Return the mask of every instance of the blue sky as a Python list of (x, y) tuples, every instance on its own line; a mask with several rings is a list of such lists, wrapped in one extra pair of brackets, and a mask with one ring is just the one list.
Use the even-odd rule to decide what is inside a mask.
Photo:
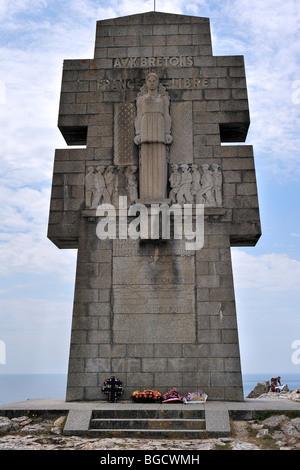
[[(152, 11), (154, 1), (111, 1), (109, 8), (104, 0), (0, 0), (0, 119), (1, 125), (0, 224), (0, 342), (6, 346), (6, 364), (0, 364), (0, 373), (67, 373), (76, 259), (75, 250), (59, 250), (46, 238), (54, 152), (55, 148), (67, 148), (57, 126), (62, 64), (64, 59), (93, 58), (96, 20)], [(238, 318), (242, 368), (245, 373), (300, 374), (300, 365), (292, 361), (293, 343), (300, 339), (299, 307), (300, 303), (300, 160), (299, 156), (300, 90), (300, 11), (298, 1), (196, 0), (156, 0), (156, 11), (210, 17), (214, 55), (244, 55), (245, 59), (251, 119), (251, 124), (246, 143), (254, 146), (263, 235), (255, 248), (236, 248), (232, 250)]]

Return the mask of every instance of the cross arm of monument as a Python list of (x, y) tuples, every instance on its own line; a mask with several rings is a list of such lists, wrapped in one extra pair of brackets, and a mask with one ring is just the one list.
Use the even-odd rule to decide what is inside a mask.
[(87, 158), (87, 149), (56, 149), (53, 172), (52, 187), (48, 228), (48, 238), (59, 248), (77, 248), (78, 239), (81, 219), (81, 211), (84, 206), (84, 191), (85, 161)]
[[(100, 68), (99, 60), (80, 59), (76, 60), (65, 60), (63, 66), (62, 80), (58, 121), (58, 127), (69, 147), (65, 149), (55, 149), (51, 197), (48, 228), (48, 238), (60, 248), (77, 248), (81, 221), (81, 213), (85, 206), (85, 176), (89, 165), (99, 164), (110, 165), (112, 158), (112, 141), (113, 137), (112, 124), (112, 105), (105, 103), (99, 102), (98, 81), (103, 78), (104, 70)], [(74, 146), (82, 146), (82, 148), (71, 148)]]
[[(250, 123), (249, 107), (244, 58), (243, 56), (218, 56), (213, 58), (216, 66), (208, 70), (202, 69), (203, 74), (209, 76), (210, 72), (217, 77), (217, 89), (206, 89), (204, 93), (208, 108), (212, 110), (204, 119), (213, 122), (217, 122), (219, 127), (219, 141), (221, 145), (215, 145), (213, 149), (213, 156), (217, 159), (222, 169), (223, 183), (223, 206), (226, 210), (226, 216), (222, 219), (230, 221), (230, 238), (231, 246), (255, 246), (261, 235), (261, 229), (258, 196), (253, 148), (252, 145), (238, 145), (246, 141), (248, 131)], [(237, 145), (226, 146), (226, 143), (232, 143)], [(198, 119), (203, 120), (203, 116), (198, 115)]]

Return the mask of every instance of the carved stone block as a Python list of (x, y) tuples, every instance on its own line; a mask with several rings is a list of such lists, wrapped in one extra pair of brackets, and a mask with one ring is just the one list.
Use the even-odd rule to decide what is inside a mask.
[(170, 314), (171, 318), (174, 314), (183, 313), (195, 313), (195, 291), (193, 285), (185, 286), (171, 285), (129, 285), (114, 285), (113, 290), (113, 310), (115, 314), (145, 313), (145, 315), (153, 313), (159, 313)]
[(117, 343), (143, 344), (149, 342), (150, 338), (152, 344), (177, 343), (193, 343), (195, 340), (194, 315), (188, 314), (183, 315), (179, 314), (170, 315), (161, 313), (159, 314), (137, 314), (123, 315), (115, 314), (113, 328), (114, 341)]
[(135, 256), (130, 258), (124, 257), (113, 257), (113, 282), (116, 286), (117, 284), (126, 285), (157, 285), (190, 284), (195, 282), (195, 272), (194, 257), (177, 257), (161, 256), (157, 259), (148, 256), (142, 257)]

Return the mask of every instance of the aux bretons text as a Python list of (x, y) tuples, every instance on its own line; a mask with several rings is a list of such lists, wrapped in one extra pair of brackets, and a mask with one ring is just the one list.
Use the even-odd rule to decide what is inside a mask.
[(146, 67), (144, 68), (153, 67), (168, 67), (166, 66), (175, 67), (189, 67), (193, 66), (193, 57), (189, 56), (174, 56), (170, 57), (138, 57), (116, 58), (114, 61), (114, 68), (135, 68)]

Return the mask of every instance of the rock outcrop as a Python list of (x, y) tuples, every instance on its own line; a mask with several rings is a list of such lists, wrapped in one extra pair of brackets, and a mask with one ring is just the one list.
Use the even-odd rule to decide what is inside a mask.
[(247, 398), (256, 398), (265, 393), (268, 393), (270, 389), (270, 385), (269, 381), (264, 381), (266, 382), (257, 383), (257, 384), (253, 390), (248, 394)]

